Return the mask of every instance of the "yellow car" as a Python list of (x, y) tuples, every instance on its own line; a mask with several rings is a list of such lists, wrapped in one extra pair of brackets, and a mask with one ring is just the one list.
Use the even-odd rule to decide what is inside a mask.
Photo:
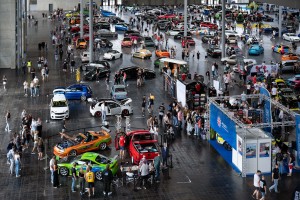
[(288, 87), (284, 80), (282, 79), (275, 79), (275, 82), (274, 80), (276, 87), (277, 85), (278, 90), (282, 89), (283, 88), (288, 88)]
[(134, 57), (141, 58), (143, 59), (148, 58), (150, 59), (152, 55), (152, 54), (149, 50), (145, 49), (140, 49), (142, 50), (139, 50), (133, 53), (132, 56)]
[(76, 41), (76, 48), (79, 49), (86, 49), (87, 48), (87, 44), (86, 40), (82, 38), (78, 38)]
[(68, 18), (80, 16), (81, 15), (77, 12), (70, 12), (65, 14), (66, 18)]

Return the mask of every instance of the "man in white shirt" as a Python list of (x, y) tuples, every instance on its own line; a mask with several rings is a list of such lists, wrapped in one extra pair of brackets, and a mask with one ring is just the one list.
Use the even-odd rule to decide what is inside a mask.
[(258, 170), (257, 171), (254, 175), (254, 180), (253, 184), (255, 188), (254, 193), (252, 195), (253, 198), (256, 199), (260, 199), (258, 198), (259, 194), (260, 182), (260, 176), (261, 172), (262, 171)]
[(106, 119), (106, 102), (104, 101), (101, 105), (102, 120), (102, 123), (105, 123)]
[(49, 166), (51, 174), (51, 183), (53, 183), (53, 177), (54, 167), (53, 169), (54, 166), (55, 156), (53, 156), (49, 163)]

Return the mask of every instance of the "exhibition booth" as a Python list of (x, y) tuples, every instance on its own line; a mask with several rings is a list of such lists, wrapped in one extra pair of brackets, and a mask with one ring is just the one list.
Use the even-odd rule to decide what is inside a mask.
[[(245, 94), (233, 96), (221, 96), (208, 98), (209, 106), (210, 120), (209, 118), (210, 134), (209, 138), (211, 144), (233, 168), (244, 177), (253, 174), (258, 170), (262, 171), (264, 173), (271, 173), (272, 167), (272, 147), (273, 149), (272, 143), (273, 137), (272, 132), (272, 128), (280, 126), (290, 126), (295, 124), (295, 118), (297, 122), (297, 115), (276, 101), (270, 98), (270, 95), (265, 88), (261, 88), (260, 94), (246, 95)], [(289, 116), (290, 121), (275, 122), (272, 118), (272, 109), (276, 108), (281, 109), (285, 115)], [(296, 143), (300, 149), (299, 138)], [(299, 131), (296, 132), (298, 136), (300, 132), (300, 124), (299, 126)], [(297, 157), (300, 156), (296, 153)]]

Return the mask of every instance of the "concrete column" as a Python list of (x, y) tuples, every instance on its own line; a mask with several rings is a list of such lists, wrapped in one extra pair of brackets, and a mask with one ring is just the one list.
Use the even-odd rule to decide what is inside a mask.
[(280, 39), (282, 36), (282, 12), (283, 6), (279, 6), (279, 21), (278, 19), (279, 26), (278, 24), (279, 31), (278, 35)]
[(184, 37), (188, 36), (187, 35), (187, 0), (184, 0)]
[(222, 57), (223, 59), (226, 55), (225, 54), (225, 0), (222, 0), (222, 39), (221, 37), (222, 44), (222, 48), (221, 46), (222, 52)]
[(80, 38), (83, 38), (83, 0), (80, 0)]
[(22, 61), (24, 62), (26, 60), (27, 46), (27, 0), (23, 0), (22, 3)]
[(89, 49), (90, 57), (89, 62), (91, 63), (93, 60), (93, 7), (92, 5), (93, 1), (91, 0), (89, 0), (89, 20), (90, 18), (89, 23)]

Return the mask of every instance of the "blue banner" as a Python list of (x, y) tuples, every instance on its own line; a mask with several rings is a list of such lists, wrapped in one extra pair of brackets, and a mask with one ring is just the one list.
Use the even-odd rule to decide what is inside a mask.
[(215, 130), (222, 138), (232, 146), (232, 148), (236, 149), (236, 125), (234, 121), (233, 121), (217, 107), (213, 104), (210, 104), (210, 124), (211, 128)]
[[(272, 122), (271, 104), (271, 102), (267, 100), (265, 100), (264, 103), (263, 107), (264, 109), (263, 111), (262, 122), (265, 123), (271, 124)], [(265, 88), (264, 87), (260, 87), (260, 94), (264, 95), (268, 97), (270, 97), (270, 95), (269, 91)], [(263, 128), (263, 130), (269, 133), (271, 133), (272, 129), (271, 131), (271, 126), (269, 127)]]
[(300, 166), (300, 115), (298, 114), (295, 115), (296, 131), (296, 144), (297, 156), (296, 154), (297, 158), (297, 165)]

